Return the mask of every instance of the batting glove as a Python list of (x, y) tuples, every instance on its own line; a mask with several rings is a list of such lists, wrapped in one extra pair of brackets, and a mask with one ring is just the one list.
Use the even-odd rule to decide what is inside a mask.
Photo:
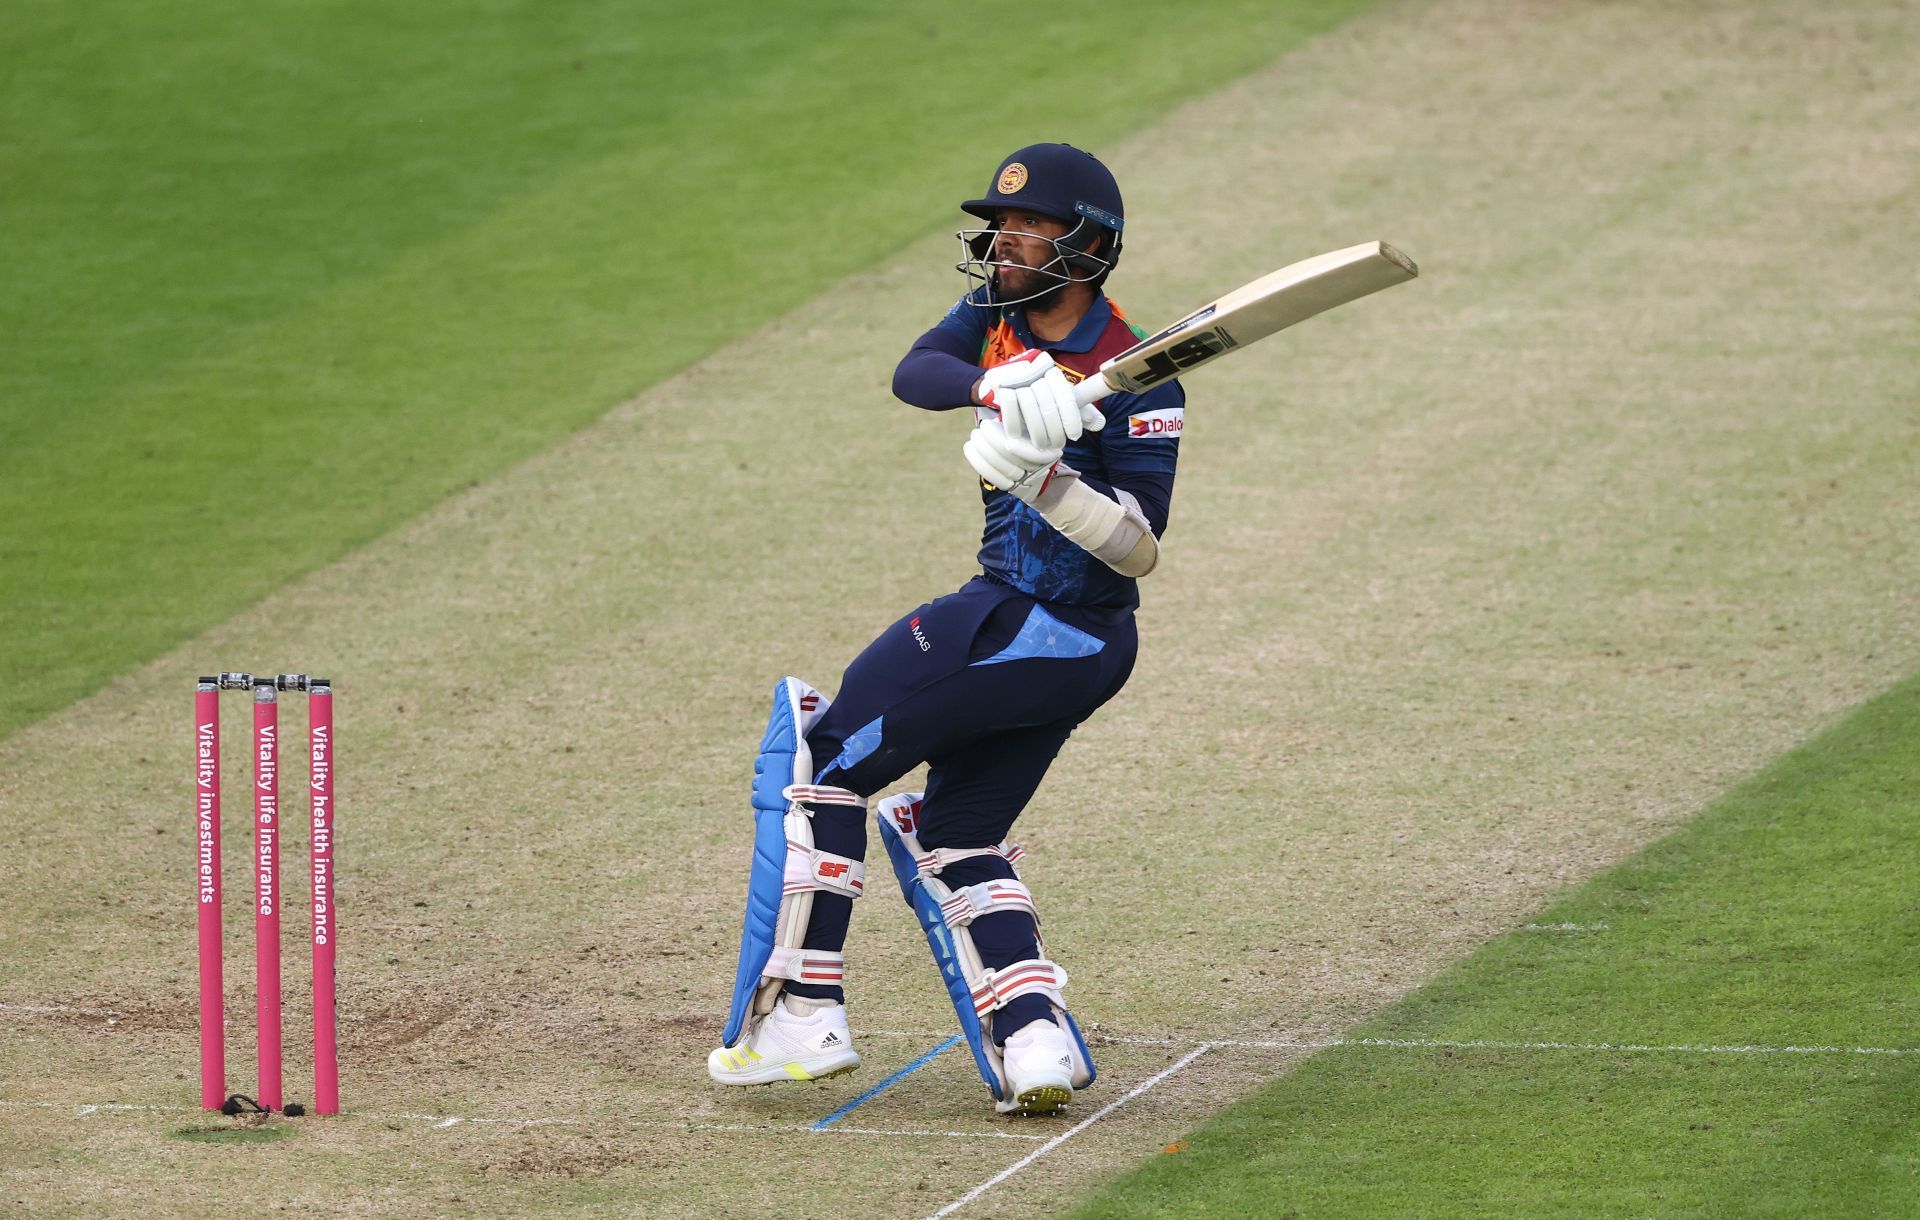
[(981, 378), (975, 393), (981, 402), (996, 409), (1009, 437), (1028, 440), (1043, 448), (1060, 448), (1081, 437), (1086, 430), (1104, 427), (1105, 417), (1093, 404), (1083, 408), (1075, 399), (1073, 386), (1048, 352), (1035, 350), (990, 369)]
[(984, 481), (1009, 493), (1030, 505), (1045, 486), (1062, 453), (1061, 447), (1041, 448), (1026, 440), (1010, 436), (1000, 420), (989, 419), (979, 423), (970, 436), (963, 449), (966, 459)]

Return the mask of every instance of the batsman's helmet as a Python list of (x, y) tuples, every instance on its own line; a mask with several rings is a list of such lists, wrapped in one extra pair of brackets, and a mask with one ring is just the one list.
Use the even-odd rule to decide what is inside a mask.
[[(1093, 155), (1067, 144), (1041, 143), (1018, 149), (999, 164), (987, 195), (960, 204), (963, 210), (992, 224), (996, 208), (1021, 208), (1074, 225), (1074, 229), (1057, 241), (1072, 272), (1098, 286), (1118, 262), (1125, 213), (1120, 190), (1112, 173)], [(969, 243), (977, 257), (984, 257), (992, 239), (990, 231), (976, 231)], [(1104, 237), (1098, 254), (1090, 253), (1096, 240)]]

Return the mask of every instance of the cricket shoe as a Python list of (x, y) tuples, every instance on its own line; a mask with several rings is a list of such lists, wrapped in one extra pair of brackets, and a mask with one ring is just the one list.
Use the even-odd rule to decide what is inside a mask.
[(804, 1014), (789, 1008), (790, 997), (783, 997), (737, 1046), (717, 1048), (709, 1053), (708, 1074), (719, 1084), (741, 1086), (766, 1084), (789, 1080), (808, 1081), (839, 1075), (856, 1069), (861, 1059), (853, 1049), (844, 1006), (840, 1003), (800, 1000), (798, 1008), (814, 1010)]
[(1008, 1038), (1003, 1047), (1003, 1066), (1012, 1099), (995, 1103), (998, 1113), (1027, 1116), (1048, 1115), (1060, 1112), (1072, 1099), (1073, 1053), (1068, 1034), (1058, 1025), (1048, 1020), (1037, 1020), (1028, 1024)]

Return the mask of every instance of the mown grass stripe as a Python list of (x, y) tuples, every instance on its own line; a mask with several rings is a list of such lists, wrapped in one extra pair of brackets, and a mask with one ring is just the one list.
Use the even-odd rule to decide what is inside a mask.
[(1039, 1148), (968, 1191), (930, 1215), (928, 1220), (939, 1220), (968, 1206), (1005, 1181), (1029, 1167), (1062, 1145), (1095, 1125), (1123, 1106), (1150, 1091), (1164, 1081), (1176, 1075), (1212, 1049), (1212, 1044), (1203, 1044), (1194, 1048), (1174, 1063), (1147, 1078), (1119, 1097), (1108, 1103), (1072, 1127), (1049, 1140)]
[[(955, 202), (1021, 138), (978, 116), (968, 94), (929, 84), (989, 72), (1020, 83), (1022, 108), (1046, 116), (1047, 135), (1098, 147), (1330, 26), (1369, 0), (1294, 0), (1286, 5), (1109, 3), (1098, 19), (986, 0), (963, 15), (932, 3), (775, 6), (732, 0), (703, 5), (487, 3), (403, 14), (368, 0), (235, 7), (195, 0), (160, 7), (110, 0), (94, 5), (16, 4), (0, 39), (0, 179), (9, 184), (0, 239), (0, 519), (14, 524), (0, 543), (0, 738), (602, 414), (610, 407), (953, 218)], [(1019, 30), (976, 66), (979, 30)]]
[[(1909, 1214), (1920, 1205), (1920, 1061), (1920, 985), (1910, 968), (1920, 937), (1911, 881), (1920, 874), (1920, 675), (1914, 675), (1727, 795), (1686, 827), (1555, 904), (1540, 920), (1611, 924), (1608, 937), (1544, 938), (1516, 932), (1475, 953), (1438, 980), (1190, 1135), (1179, 1154), (1158, 1157), (1106, 1188), (1073, 1213), (1080, 1216), (1297, 1214), (1328, 1215), (1612, 1214), (1618, 1211), (1804, 1215)], [(1550, 1036), (1573, 1027), (1689, 1031), (1697, 1037), (1678, 1041), (1591, 1041)], [(1803, 1039), (1771, 1044), (1726, 1036), (1781, 1029), (1791, 1021)], [(1495, 1028), (1540, 1037), (1488, 1037)], [(1382, 1058), (1376, 1047), (1415, 1052)]]

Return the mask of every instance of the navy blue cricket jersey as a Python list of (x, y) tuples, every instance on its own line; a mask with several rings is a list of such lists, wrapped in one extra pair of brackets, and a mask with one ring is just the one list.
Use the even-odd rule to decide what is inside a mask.
[[(984, 368), (996, 366), (1035, 348), (1047, 350), (1072, 382), (1096, 372), (1100, 364), (1145, 337), (1103, 293), (1067, 337), (1056, 343), (1041, 342), (1028, 327), (1024, 309), (1017, 305), (981, 307), (964, 298), (914, 344), (895, 372), (894, 391), (904, 402), (933, 411), (971, 406), (970, 387)], [(1108, 425), (1067, 445), (1063, 459), (1092, 487), (1110, 496), (1116, 488), (1134, 496), (1158, 538), (1167, 526), (1184, 410), (1184, 389), (1174, 380), (1141, 394), (1113, 393), (1099, 403)], [(985, 519), (979, 562), (986, 573), (1040, 600), (1082, 606), (1122, 609), (1138, 605), (1137, 582), (1118, 573), (1059, 533), (1028, 505), (981, 482)], [(984, 286), (970, 300), (987, 300)]]

